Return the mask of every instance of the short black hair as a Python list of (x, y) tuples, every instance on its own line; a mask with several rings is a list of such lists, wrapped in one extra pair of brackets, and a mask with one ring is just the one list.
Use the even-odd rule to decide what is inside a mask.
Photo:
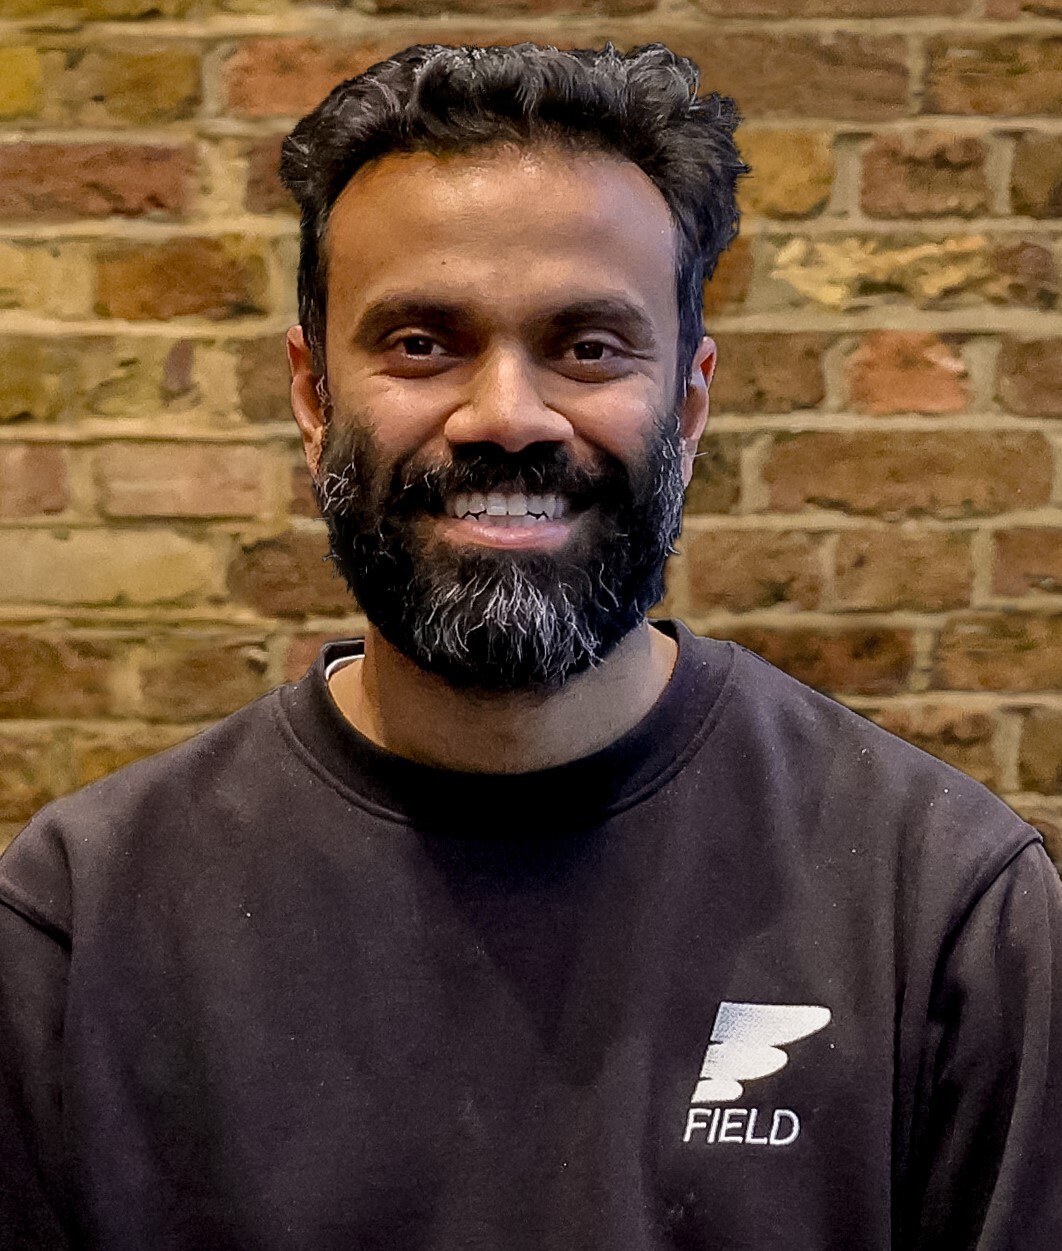
[(424, 152), (441, 156), (497, 145), (546, 146), (618, 156), (637, 164), (663, 194), (679, 233), (676, 285), (679, 318), (678, 383), (686, 376), (703, 333), (703, 285), (738, 231), (737, 179), (747, 172), (732, 137), (741, 117), (732, 99), (716, 94), (697, 97), (700, 75), (696, 64), (657, 42), (620, 54), (609, 41), (603, 49), (562, 50), (527, 42), (509, 46), (414, 44), (340, 84), (284, 139), (279, 176), (302, 210), (298, 280), (299, 319), (319, 372), (323, 373), (327, 283), (326, 231), (332, 207), (358, 168), (390, 153)]

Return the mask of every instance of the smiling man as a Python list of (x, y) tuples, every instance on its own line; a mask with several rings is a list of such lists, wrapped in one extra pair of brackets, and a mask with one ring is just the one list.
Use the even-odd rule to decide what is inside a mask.
[(766, 1251), (1057, 1251), (1062, 1244), (1062, 889), (1035, 832), (985, 789), (736, 647), (648, 617), (676, 539), (717, 353), (702, 324), (701, 286), (737, 229), (735, 108), (719, 96), (698, 97), (696, 67), (663, 48), (566, 52), (524, 44), (514, 48), (412, 47), (339, 86), (287, 139), (281, 172), (301, 205), (300, 324), (288, 334), (292, 403), (337, 565), (369, 621), (365, 638), (327, 644), (311, 671), (188, 742), (44, 809), (0, 861), (0, 1227), (10, 1247), (151, 1251), (657, 1251), (691, 1247)]

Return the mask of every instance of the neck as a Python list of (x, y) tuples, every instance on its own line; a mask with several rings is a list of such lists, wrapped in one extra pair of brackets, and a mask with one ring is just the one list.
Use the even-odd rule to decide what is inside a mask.
[(648, 712), (668, 682), (678, 653), (674, 641), (644, 621), (599, 665), (568, 681), (559, 690), (545, 695), (523, 693), (487, 696), (456, 689), (413, 664), (370, 627), (366, 635), (364, 661), (343, 666), (330, 681), (330, 690), (343, 715), (363, 734), (381, 747), (412, 760), (444, 768), (476, 772), (522, 772), (555, 766), (599, 750), (626, 733)]

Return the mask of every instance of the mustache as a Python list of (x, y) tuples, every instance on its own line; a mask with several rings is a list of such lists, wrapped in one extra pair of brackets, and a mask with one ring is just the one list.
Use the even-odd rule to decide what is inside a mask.
[[(387, 484), (377, 483), (380, 501), (393, 516), (444, 512), (447, 500), (460, 493), (489, 493), (495, 491), (563, 495), (573, 508), (618, 503), (625, 499), (630, 489), (629, 473), (619, 460), (606, 455), (600, 468), (577, 463), (563, 446), (555, 444), (533, 444), (513, 454), (490, 442), (457, 446), (447, 463), (426, 464), (413, 457), (395, 464)], [(350, 487), (352, 476), (349, 472), (360, 453), (354, 444), (344, 448), (334, 447), (328, 452), (326, 471), (318, 489), (319, 502), (327, 504), (322, 510), (334, 515), (353, 503)]]

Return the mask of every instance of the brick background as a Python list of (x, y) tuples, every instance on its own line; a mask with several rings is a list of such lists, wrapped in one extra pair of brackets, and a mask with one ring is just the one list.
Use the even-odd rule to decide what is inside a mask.
[(7, 0), (0, 8), (0, 844), (45, 800), (175, 741), (306, 667), (323, 638), (358, 630), (357, 610), (327, 564), (288, 405), (282, 335), (293, 317), (296, 219), (275, 175), (278, 144), (293, 122), (341, 78), (412, 42), (552, 42), (566, 47), (663, 41), (700, 61), (703, 86), (735, 94), (747, 118), (739, 137), (754, 171), (743, 187), (744, 231), (706, 291), (706, 324), (721, 345), (710, 423), (688, 498), (686, 531), (669, 576), (667, 607), (704, 632), (734, 638), (988, 784), (1041, 826), (1062, 860), (1062, 2), (1046, 0), (516, 0), (502, 10), (481, 0)]

